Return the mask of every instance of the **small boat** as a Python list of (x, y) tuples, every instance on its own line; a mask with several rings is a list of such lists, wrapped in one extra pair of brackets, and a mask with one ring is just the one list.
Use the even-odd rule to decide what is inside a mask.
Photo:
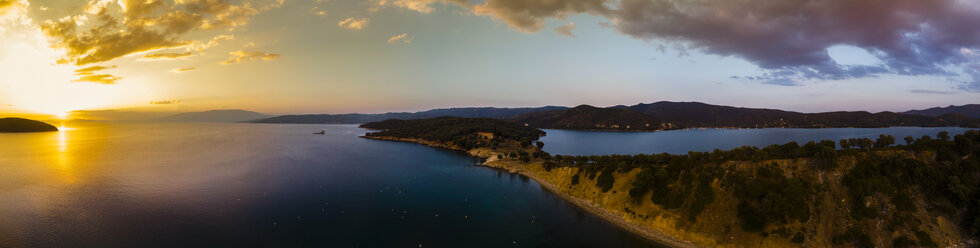
[(325, 134), (325, 131), (319, 131), (321, 132), (316, 132), (312, 134), (317, 134), (321, 135)]

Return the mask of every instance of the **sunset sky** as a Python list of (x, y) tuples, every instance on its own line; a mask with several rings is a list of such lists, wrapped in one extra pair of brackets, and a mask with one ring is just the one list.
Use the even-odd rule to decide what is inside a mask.
[(774, 108), (808, 112), (839, 110), (898, 111), (980, 102), (980, 0), (812, 0), (790, 1), (752, 0), (359, 0), (259, 0), (237, 1), (211, 0), (0, 0), (0, 113), (36, 113), (58, 115), (77, 110), (190, 111), (237, 108), (273, 114), (413, 111), (445, 107), (487, 106), (506, 107), (590, 104), (600, 106), (660, 101), (697, 101), (725, 105)]

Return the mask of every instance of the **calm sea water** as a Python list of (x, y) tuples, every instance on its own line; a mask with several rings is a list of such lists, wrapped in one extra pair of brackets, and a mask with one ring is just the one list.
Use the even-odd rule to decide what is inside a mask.
[(545, 130), (548, 134), (540, 140), (546, 144), (544, 150), (553, 154), (578, 155), (593, 155), (655, 153), (664, 153), (683, 154), (689, 151), (711, 151), (715, 149), (730, 149), (746, 145), (763, 147), (774, 144), (783, 144), (794, 141), (801, 144), (811, 141), (830, 140), (837, 141), (848, 138), (868, 138), (875, 139), (882, 134), (895, 135), (897, 143), (904, 144), (903, 138), (907, 136), (918, 138), (926, 134), (935, 138), (940, 131), (948, 131), (951, 135), (960, 134), (970, 129), (954, 127), (924, 128), (918, 127), (892, 127), (890, 128), (837, 128), (815, 129), (778, 128), (770, 129), (698, 129), (655, 132), (601, 132), (566, 130)]
[[(349, 125), (172, 124), (126, 123), (71, 123), (68, 130), (52, 133), (0, 134), (0, 247), (420, 247), (622, 247), (649, 247), (654, 245), (576, 208), (524, 177), (473, 165), (478, 162), (466, 155), (412, 144), (358, 139), (365, 131)], [(325, 129), (326, 135), (310, 134)]]

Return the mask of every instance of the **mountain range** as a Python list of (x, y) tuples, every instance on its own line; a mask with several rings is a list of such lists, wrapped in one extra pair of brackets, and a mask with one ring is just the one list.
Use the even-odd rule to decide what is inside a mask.
[(937, 117), (942, 115), (954, 113), (963, 115), (974, 118), (980, 118), (980, 104), (966, 104), (968, 105), (956, 106), (951, 105), (947, 107), (937, 107), (928, 109), (920, 110), (913, 110), (904, 112), (902, 113), (909, 114), (921, 115)]
[(662, 102), (644, 103), (628, 106), (622, 105), (602, 108), (586, 105), (582, 105), (572, 108), (553, 106), (534, 108), (460, 108), (438, 109), (413, 113), (351, 114), (286, 115), (254, 121), (258, 123), (348, 124), (356, 124), (393, 119), (420, 119), (444, 116), (493, 118), (506, 120), (538, 128), (609, 130), (664, 130), (688, 128), (806, 128), (859, 127), (863, 128), (897, 126), (953, 126), (980, 127), (976, 105), (954, 106), (921, 110), (914, 110), (901, 113), (887, 112), (872, 113), (864, 111), (809, 113), (794, 112), (775, 109), (749, 108), (715, 105), (697, 102)]
[(406, 112), (375, 114), (322, 114), (300, 115), (285, 115), (254, 121), (257, 123), (282, 123), (305, 124), (360, 124), (381, 121), (391, 119), (425, 119), (446, 116), (476, 118), (484, 118), (507, 119), (526, 114), (554, 110), (567, 109), (567, 107), (545, 106), (546, 107), (528, 108), (498, 108), (488, 107), (435, 109), (426, 111), (411, 113)]
[(806, 113), (769, 109), (758, 109), (713, 105), (696, 102), (656, 102), (656, 103), (600, 108), (584, 105), (570, 109), (549, 111), (522, 115), (508, 120), (540, 128), (579, 129), (614, 130), (663, 130), (689, 128), (809, 128), (854, 127), (864, 128), (896, 126), (975, 126), (978, 119), (955, 113), (949, 113), (938, 116), (929, 116), (888, 112), (872, 113), (863, 111), (843, 112)]

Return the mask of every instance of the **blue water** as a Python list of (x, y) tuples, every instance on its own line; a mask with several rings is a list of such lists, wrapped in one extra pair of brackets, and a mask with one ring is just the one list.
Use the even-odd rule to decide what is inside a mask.
[[(650, 243), (586, 213), (550, 193), (528, 178), (474, 165), (477, 161), (463, 154), (412, 144), (361, 139), (364, 130), (348, 125), (179, 124), (125, 123), (68, 123), (68, 130), (52, 133), (0, 134), (0, 247), (420, 247), (621, 247), (651, 247)], [(310, 134), (325, 129), (326, 135)]]
[(683, 154), (689, 151), (711, 151), (715, 149), (730, 149), (746, 145), (763, 147), (774, 144), (783, 144), (794, 141), (802, 144), (809, 141), (832, 140), (836, 142), (841, 139), (854, 138), (868, 138), (875, 139), (881, 134), (895, 135), (897, 143), (904, 144), (903, 138), (907, 136), (918, 138), (924, 135), (935, 137), (939, 131), (948, 131), (950, 135), (960, 134), (970, 129), (954, 127), (924, 128), (917, 127), (893, 127), (889, 128), (837, 128), (815, 129), (776, 128), (772, 129), (698, 129), (655, 132), (601, 132), (546, 129), (547, 135), (541, 139), (545, 144), (544, 151), (554, 154), (579, 155), (639, 154), (662, 153)]

